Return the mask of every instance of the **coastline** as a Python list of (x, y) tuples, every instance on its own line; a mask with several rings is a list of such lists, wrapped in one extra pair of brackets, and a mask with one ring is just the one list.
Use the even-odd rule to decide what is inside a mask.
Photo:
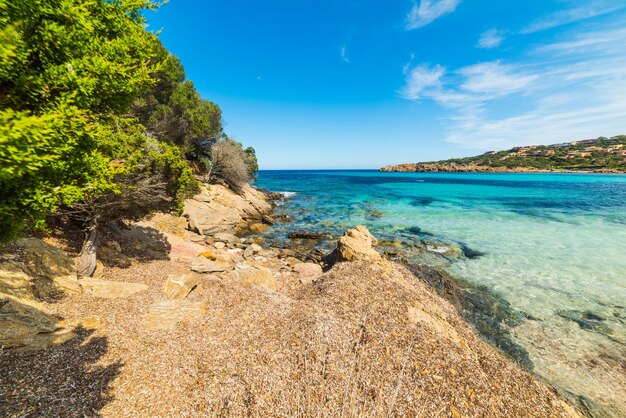
[[(123, 229), (112, 229), (105, 234), (100, 279), (76, 279), (83, 292), (44, 302), (41, 309), (64, 318), (63, 325), (74, 337), (63, 341), (52, 341), (49, 349), (22, 354), (0, 352), (0, 363), (6, 372), (2, 384), (10, 389), (15, 402), (11, 405), (0, 402), (0, 411), (27, 410), (29, 392), (36, 391), (40, 397), (38, 412), (101, 411), (106, 417), (137, 413), (166, 414), (192, 407), (196, 411), (220, 411), (228, 401), (228, 414), (281, 411), (288, 415), (297, 407), (317, 414), (344, 409), (403, 415), (414, 408), (444, 410), (452, 416), (486, 414), (577, 416), (550, 388), (476, 336), (475, 331), (459, 316), (458, 309), (441, 297), (431, 287), (400, 264), (384, 259), (372, 247), (377, 240), (362, 229), (347, 232), (339, 241), (340, 262), (328, 264), (325, 273), (300, 259), (297, 251), (260, 246), (262, 240), (233, 238), (228, 232), (212, 230), (217, 213), (222, 217), (219, 224), (239, 233), (256, 225), (274, 222), (269, 196), (251, 188), (241, 197), (213, 185), (189, 202), (184, 218), (161, 214)], [(96, 350), (102, 371), (93, 376), (83, 367), (84, 350)], [(124, 289), (132, 283), (134, 291), (104, 296), (102, 287), (84, 287), (99, 280)], [(59, 388), (65, 377), (56, 373), (56, 365), (66, 368), (79, 387), (70, 394)], [(75, 255), (66, 238), (59, 236), (47, 241)], [(38, 378), (49, 383), (44, 387), (22, 387), (19, 382), (33, 382)], [(161, 382), (147, 377), (167, 373), (166, 391)], [(457, 295), (458, 288), (443, 280), (448, 291)], [(163, 292), (183, 296), (164, 300)], [(412, 394), (417, 387), (421, 395), (415, 399)], [(58, 402), (64, 395), (73, 402)]]
[(527, 173), (542, 173), (547, 174), (551, 173), (576, 174), (626, 174), (623, 170), (610, 169), (606, 168), (590, 170), (570, 170), (560, 169), (546, 170), (523, 167), (512, 168), (500, 167), (478, 166), (469, 166), (449, 164), (425, 163), (407, 163), (405, 164), (390, 165), (378, 169), (379, 172), (432, 173), (514, 173), (518, 174)]

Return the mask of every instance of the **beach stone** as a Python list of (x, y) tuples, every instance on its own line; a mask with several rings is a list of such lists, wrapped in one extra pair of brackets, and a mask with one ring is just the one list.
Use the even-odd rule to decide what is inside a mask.
[(229, 263), (217, 261), (201, 261), (194, 263), (190, 266), (191, 270), (197, 273), (208, 273), (221, 272), (225, 271), (231, 267)]
[(195, 289), (200, 282), (201, 276), (188, 274), (188, 275), (177, 276), (171, 275), (164, 281), (162, 291), (170, 299), (184, 299), (191, 291)]
[(21, 248), (25, 261), (25, 270), (32, 278), (33, 291), (38, 298), (52, 298), (64, 293), (80, 293), (81, 288), (78, 282), (76, 267), (74, 261), (63, 251), (36, 238), (24, 238), (16, 240), (16, 245)]
[(213, 244), (216, 249), (222, 249), (226, 247), (226, 244), (222, 242), (216, 242)]
[(267, 230), (270, 226), (270, 225), (262, 223), (254, 223), (250, 225), (248, 229), (253, 233), (261, 233)]
[(158, 302), (149, 306), (148, 311), (143, 317), (142, 325), (147, 329), (156, 330), (164, 330), (173, 328), (179, 323), (200, 319), (206, 314), (207, 310), (206, 304), (202, 302), (192, 302), (182, 299), (177, 299)]
[(235, 270), (231, 271), (227, 276), (227, 278), (246, 286), (257, 286), (276, 291), (280, 288), (280, 284), (269, 269), (263, 267), (247, 265), (238, 265)]
[(365, 226), (357, 226), (356, 228), (346, 231), (342, 237), (340, 237), (335, 253), (336, 261), (355, 261), (362, 260), (379, 261), (383, 259), (377, 251), (372, 248), (372, 245), (376, 245), (377, 241)]
[(248, 258), (262, 251), (262, 247), (257, 244), (250, 244), (244, 251), (243, 256), (244, 258)]
[(239, 238), (233, 234), (227, 233), (225, 233), (221, 232), (223, 233), (219, 233), (212, 235), (215, 240), (215, 241), (224, 243), (229, 244), (240, 244), (241, 242)]
[(305, 284), (309, 284), (317, 280), (323, 273), (322, 268), (319, 264), (313, 263), (298, 263), (293, 266), (293, 270), (300, 275), (299, 279), (301, 283)]
[(84, 292), (92, 296), (109, 299), (125, 298), (148, 289), (148, 285), (137, 283), (113, 281), (94, 278), (82, 278), (79, 282)]

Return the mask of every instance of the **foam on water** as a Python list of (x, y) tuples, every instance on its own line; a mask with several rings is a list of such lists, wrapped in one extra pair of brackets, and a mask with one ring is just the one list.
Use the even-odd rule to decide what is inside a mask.
[(289, 190), (295, 193), (284, 207), (294, 222), (273, 229), (277, 236), (295, 230), (321, 230), (338, 233), (357, 224), (366, 224), (375, 235), (389, 239), (418, 240), (426, 237), (459, 243), (483, 255), (458, 261), (446, 267), (452, 274), (471, 283), (484, 285), (501, 296), (529, 319), (511, 330), (517, 342), (527, 350), (537, 373), (561, 388), (596, 403), (607, 414), (619, 415), (626, 410), (626, 402), (621, 395), (626, 392), (626, 179), (624, 175), (378, 173), (373, 171), (266, 171), (259, 174), (259, 186), (271, 190)]

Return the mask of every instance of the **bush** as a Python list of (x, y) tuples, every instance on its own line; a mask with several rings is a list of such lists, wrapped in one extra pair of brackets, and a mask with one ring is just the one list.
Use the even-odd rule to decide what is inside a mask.
[(252, 178), (249, 163), (249, 154), (247, 154), (239, 143), (229, 138), (226, 138), (214, 144), (211, 148), (210, 155), (211, 163), (209, 171), (209, 178), (214, 177), (224, 182), (233, 190), (237, 192), (241, 192), (244, 185), (248, 183)]

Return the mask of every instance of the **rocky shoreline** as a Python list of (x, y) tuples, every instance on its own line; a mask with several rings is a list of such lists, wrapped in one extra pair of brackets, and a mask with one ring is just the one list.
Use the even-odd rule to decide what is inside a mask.
[(100, 415), (107, 416), (204, 414), (238, 416), (247, 414), (316, 415), (354, 414), (407, 416), (418, 410), (420, 415), (445, 414), (452, 416), (506, 415), (511, 416), (577, 416), (576, 412), (556, 395), (554, 390), (525, 372), (475, 335), (453, 306), (439, 295), (459, 297), (458, 287), (438, 269), (423, 267), (412, 272), (373, 249), (380, 243), (362, 226), (339, 236), (335, 250), (322, 258), (304, 256), (297, 249), (265, 247), (260, 233), (272, 223), (272, 199), (279, 198), (248, 187), (241, 196), (219, 185), (210, 185), (186, 203), (182, 218), (163, 214), (123, 227), (113, 226), (104, 233), (96, 277), (78, 278), (70, 258), (77, 250), (65, 233), (43, 239), (28, 238), (3, 252), (0, 265), (0, 363), (2, 367), (0, 405), (1, 415)]
[(379, 169), (380, 172), (416, 172), (427, 173), (431, 172), (452, 173), (608, 173), (619, 173), (623, 174), (623, 171), (607, 168), (588, 170), (567, 170), (561, 169), (545, 170), (528, 167), (516, 167), (512, 168), (504, 167), (496, 167), (480, 165), (466, 164), (442, 163), (404, 163), (406, 164), (389, 165)]

